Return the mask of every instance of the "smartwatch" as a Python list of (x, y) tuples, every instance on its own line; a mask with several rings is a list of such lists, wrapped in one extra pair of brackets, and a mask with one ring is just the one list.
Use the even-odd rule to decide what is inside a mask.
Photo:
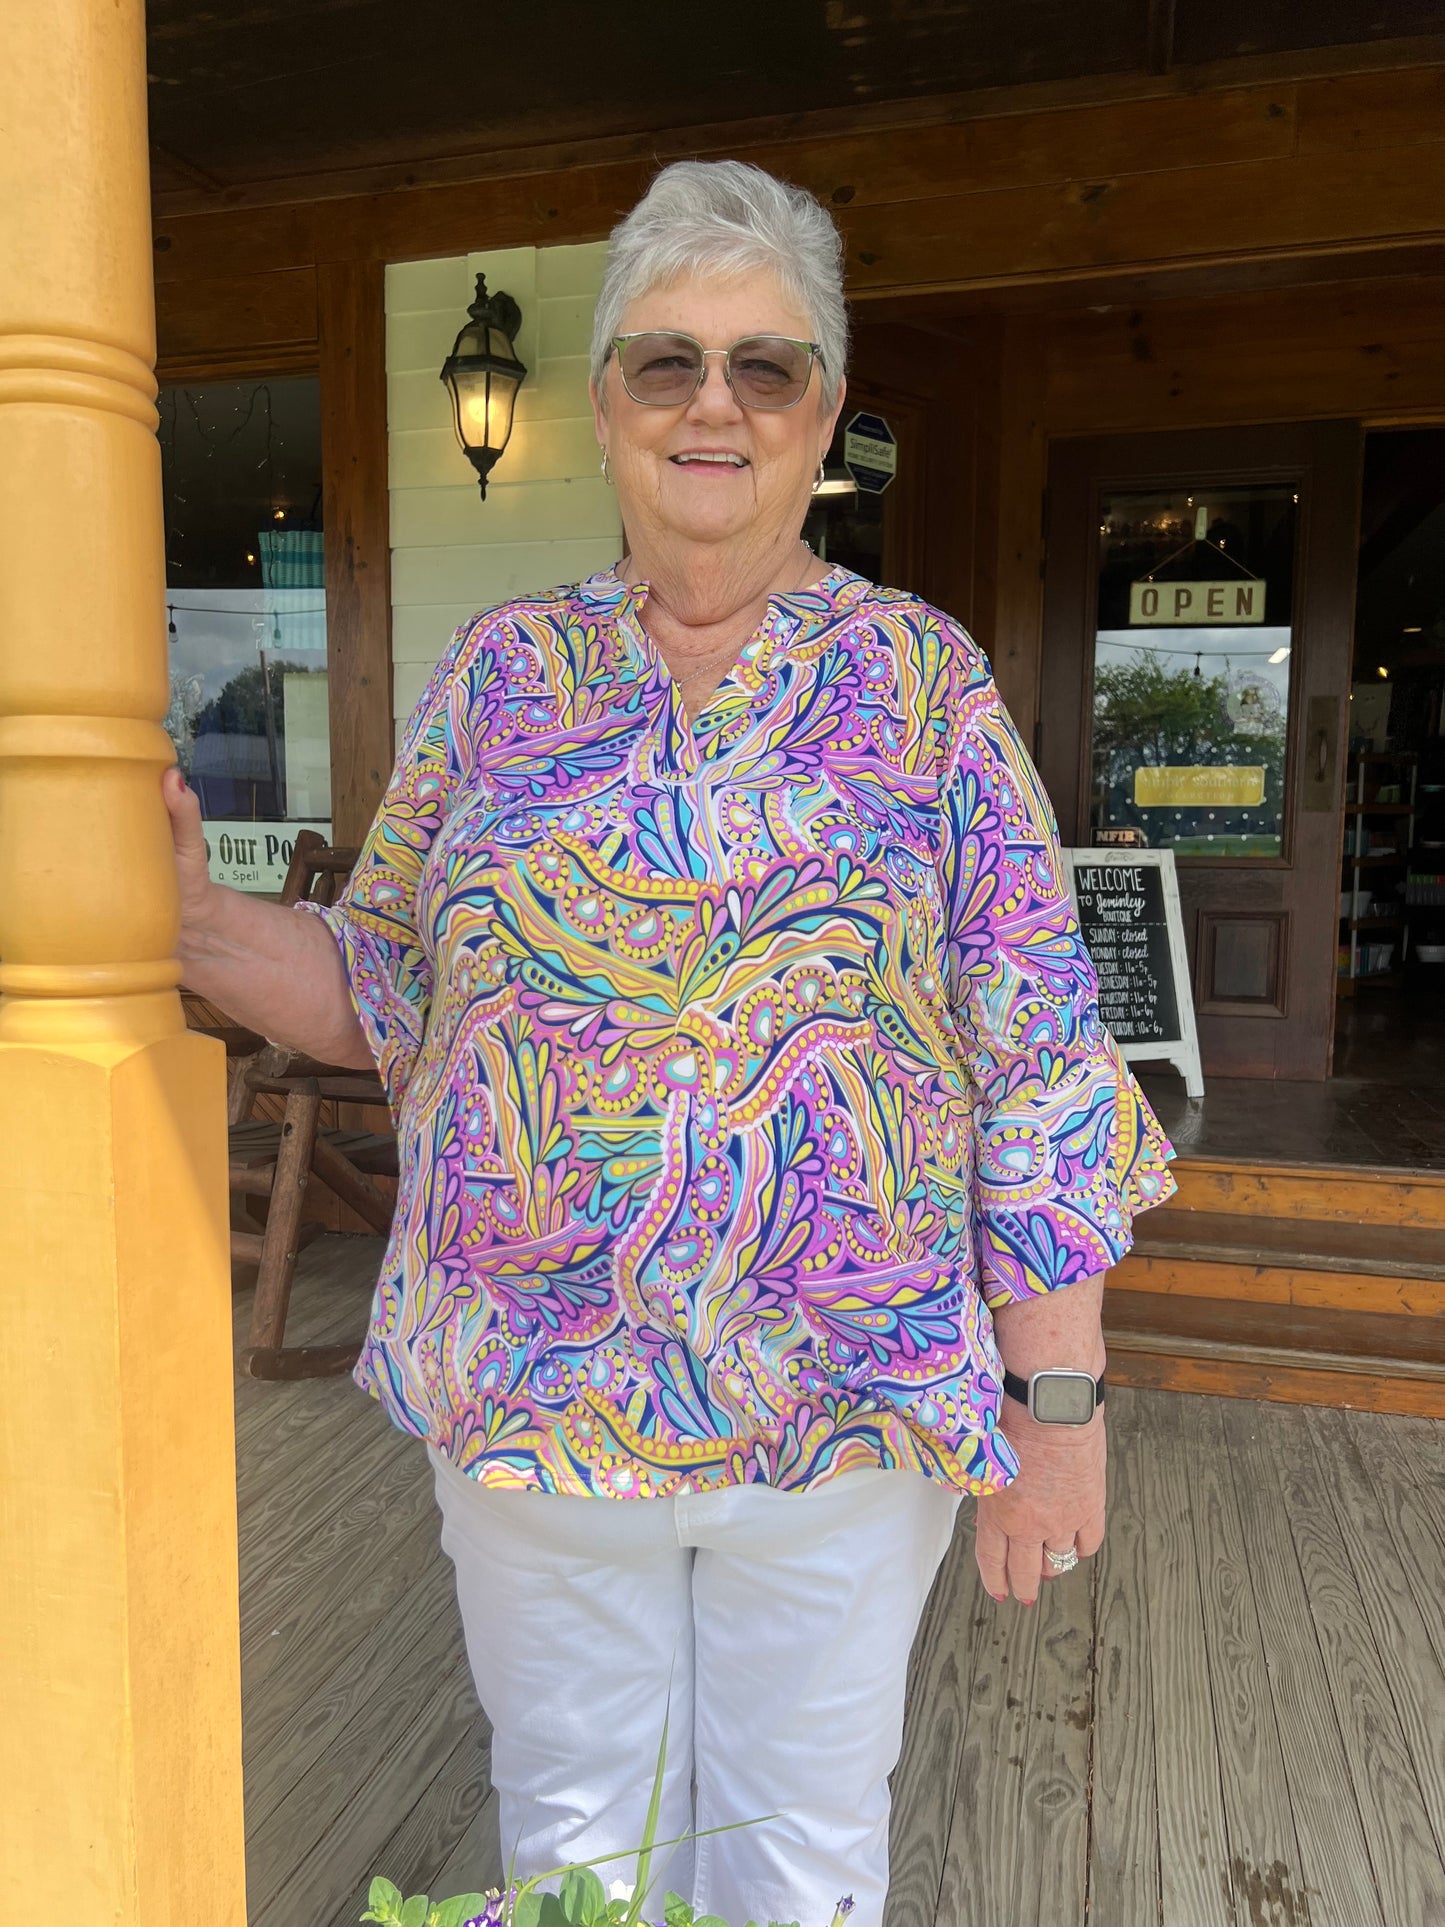
[(1007, 1396), (1026, 1406), (1034, 1419), (1043, 1425), (1080, 1426), (1088, 1424), (1105, 1399), (1105, 1380), (1102, 1374), (1097, 1380), (1087, 1372), (1053, 1367), (1036, 1372), (1027, 1380), (1005, 1369), (1003, 1376), (1003, 1390)]

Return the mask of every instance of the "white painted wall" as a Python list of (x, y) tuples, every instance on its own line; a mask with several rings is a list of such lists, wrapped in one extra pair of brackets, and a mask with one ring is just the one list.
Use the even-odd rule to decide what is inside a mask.
[[(477, 610), (515, 594), (572, 582), (618, 559), (621, 525), (614, 492), (602, 481), (587, 389), (587, 358), (593, 307), (602, 277), (605, 243), (498, 251), (387, 266), (386, 279), (389, 461), (395, 715), (404, 720), (457, 625)], [(523, 311), (518, 353), (530, 372), (519, 393), (512, 436), (481, 500), (473, 470), (456, 441), (440, 369), (464, 320), (478, 271), (487, 274), (489, 289), (510, 291)]]

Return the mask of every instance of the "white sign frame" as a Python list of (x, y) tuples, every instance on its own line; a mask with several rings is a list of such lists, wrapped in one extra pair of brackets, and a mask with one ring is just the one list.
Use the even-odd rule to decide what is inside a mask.
[(1160, 870), (1179, 1037), (1131, 1044), (1119, 1044), (1126, 1062), (1166, 1061), (1182, 1076), (1188, 1098), (1202, 1101), (1205, 1093), (1174, 852), (1168, 848), (1144, 849), (1116, 846), (1063, 849), (1065, 875), (1076, 919), (1080, 922), (1075, 885), (1076, 869), (1111, 867), (1153, 867)]

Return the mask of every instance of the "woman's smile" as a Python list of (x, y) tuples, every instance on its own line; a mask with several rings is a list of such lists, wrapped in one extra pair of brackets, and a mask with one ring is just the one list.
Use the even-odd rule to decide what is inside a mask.
[(717, 475), (735, 474), (752, 466), (747, 457), (734, 450), (717, 450), (693, 448), (675, 453), (668, 458), (673, 465), (694, 472)]

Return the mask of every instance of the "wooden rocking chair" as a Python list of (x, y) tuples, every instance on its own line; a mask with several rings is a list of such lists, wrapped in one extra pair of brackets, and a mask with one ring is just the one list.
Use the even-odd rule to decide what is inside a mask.
[[(237, 1358), (240, 1372), (263, 1379), (295, 1379), (343, 1373), (352, 1369), (358, 1346), (287, 1346), (285, 1332), (297, 1255), (324, 1227), (301, 1216), (313, 1177), (382, 1236), (390, 1230), (393, 1200), (372, 1180), (398, 1174), (395, 1135), (322, 1124), (322, 1105), (329, 1102), (386, 1107), (386, 1095), (377, 1075), (322, 1063), (275, 1045), (268, 1045), (236, 1067), (230, 1107), (230, 1186), (233, 1194), (266, 1201), (264, 1229), (231, 1231), (232, 1258), (258, 1267), (247, 1343)], [(353, 867), (357, 850), (330, 848), (316, 831), (299, 832), (280, 901), (289, 907), (304, 899), (331, 903)], [(284, 1097), (280, 1121), (251, 1118), (257, 1096)]]

